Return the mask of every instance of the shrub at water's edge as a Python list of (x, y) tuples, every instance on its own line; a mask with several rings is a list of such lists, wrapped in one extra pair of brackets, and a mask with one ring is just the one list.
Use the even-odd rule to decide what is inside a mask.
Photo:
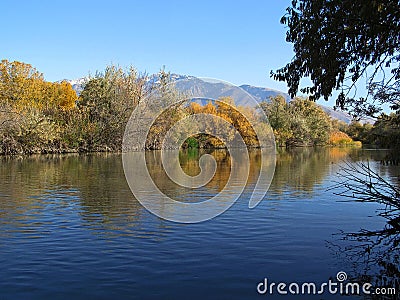
[(328, 144), (332, 146), (339, 146), (341, 147), (346, 146), (361, 147), (362, 145), (363, 144), (359, 141), (355, 141), (345, 133), (340, 131), (333, 131), (330, 135), (329, 139)]

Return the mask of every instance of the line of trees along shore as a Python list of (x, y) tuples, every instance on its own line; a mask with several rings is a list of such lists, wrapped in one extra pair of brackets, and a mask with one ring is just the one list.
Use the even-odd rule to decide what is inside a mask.
[[(126, 69), (110, 65), (104, 70), (87, 79), (79, 96), (68, 82), (47, 82), (42, 74), (30, 65), (22, 62), (2, 60), (0, 64), (0, 154), (60, 153), (65, 152), (120, 151), (125, 126), (133, 110), (140, 101), (145, 101), (146, 97), (155, 88), (161, 87), (175, 89), (168, 73), (161, 69), (156, 82), (151, 82), (146, 74), (140, 74), (133, 66)], [(278, 146), (354, 145), (353, 139), (378, 144), (382, 146), (393, 145), (393, 138), (398, 140), (400, 128), (386, 122), (384, 114), (374, 126), (354, 123), (347, 125), (331, 119), (321, 108), (312, 101), (301, 98), (296, 98), (288, 103), (282, 97), (278, 96), (260, 104), (267, 115), (274, 132)], [(240, 111), (248, 108), (238, 107), (232, 110), (225, 107), (219, 102), (210, 102), (204, 105), (193, 103), (189, 106), (179, 108), (170, 116), (167, 111), (153, 127), (146, 148), (153, 149), (159, 148), (163, 132), (178, 120), (188, 114), (203, 113), (215, 114), (234, 124), (249, 146), (256, 146), (257, 142), (254, 132), (250, 130)], [(186, 140), (185, 147), (215, 148), (224, 147), (218, 139), (205, 135), (198, 135)], [(183, 95), (176, 91), (178, 97)]]

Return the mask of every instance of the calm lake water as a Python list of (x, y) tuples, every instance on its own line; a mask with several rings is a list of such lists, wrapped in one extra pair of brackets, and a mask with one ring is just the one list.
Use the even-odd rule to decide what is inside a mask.
[[(250, 155), (252, 166), (248, 187), (242, 196), (228, 211), (214, 219), (198, 224), (180, 224), (162, 220), (147, 212), (133, 196), (126, 182), (120, 154), (41, 156), (21, 158), (2, 158), (0, 172), (0, 299), (234, 299), (291, 298), (277, 295), (258, 295), (256, 287), (265, 277), (270, 282), (326, 282), (340, 271), (345, 271), (349, 278), (367, 278), (373, 282), (390, 267), (376, 262), (379, 251), (372, 250), (364, 251), (365, 242), (346, 238), (346, 233), (357, 232), (361, 229), (382, 230), (387, 222), (377, 215), (378, 203), (345, 202), (328, 189), (338, 179), (336, 174), (345, 160), (353, 162), (370, 160), (370, 166), (396, 185), (400, 174), (399, 167), (386, 166), (378, 163), (388, 152), (379, 150), (325, 148), (321, 149), (296, 149), (289, 151), (281, 150), (278, 157), (274, 179), (264, 200), (254, 209), (248, 209), (249, 194), (257, 174), (257, 154)], [(181, 201), (201, 201), (215, 194), (222, 188), (228, 177), (227, 155), (223, 150), (212, 153), (217, 158), (218, 169), (214, 180), (197, 192), (184, 192), (167, 180), (161, 170), (159, 152), (147, 152), (147, 159), (150, 172), (161, 189)], [(181, 165), (186, 172), (193, 175), (198, 172), (198, 151), (181, 154)], [(398, 247), (387, 260), (397, 262), (399, 257)], [(341, 297), (323, 294), (314, 299)]]

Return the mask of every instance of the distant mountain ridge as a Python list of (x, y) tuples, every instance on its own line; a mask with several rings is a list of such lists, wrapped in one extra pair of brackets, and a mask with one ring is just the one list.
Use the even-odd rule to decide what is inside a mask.
[(279, 95), (283, 96), (286, 100), (288, 103), (291, 99), (291, 98), (288, 94), (281, 91), (276, 90), (268, 88), (259, 87), (253, 86), (247, 84), (243, 84), (243, 85), (238, 86), (243, 89), (259, 101), (267, 101), (272, 97)]
[[(243, 99), (243, 91), (239, 92), (237, 87), (231, 85), (217, 80), (199, 78), (194, 76), (175, 74), (171, 74), (171, 79), (175, 81), (176, 87), (180, 90), (188, 92), (194, 95), (200, 95), (204, 94), (209, 95), (209, 97), (217, 98), (222, 96), (233, 97), (240, 104)], [(269, 88), (252, 86), (253, 85), (245, 84), (238, 86), (256, 99), (258, 102), (269, 101), (270, 97), (275, 97), (279, 95), (283, 96), (287, 102), (291, 101), (291, 97), (287, 93)], [(333, 118), (344, 122), (348, 124), (352, 121), (353, 118), (345, 112), (341, 111), (337, 111), (332, 108), (318, 104), (325, 112)], [(78, 94), (83, 90), (83, 86), (87, 78), (81, 78), (74, 80), (67, 80)], [(372, 118), (365, 118), (360, 121), (362, 123), (370, 123), (372, 124), (376, 121)], [(157, 82), (158, 78), (157, 74), (149, 76), (149, 82)]]

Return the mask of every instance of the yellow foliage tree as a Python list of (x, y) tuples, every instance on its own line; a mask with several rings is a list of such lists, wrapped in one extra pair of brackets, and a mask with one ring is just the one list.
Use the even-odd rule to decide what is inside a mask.
[(75, 106), (75, 101), (78, 99), (76, 93), (68, 82), (64, 81), (60, 83), (54, 83), (45, 81), (42, 74), (29, 64), (16, 61), (10, 62), (7, 60), (2, 60), (0, 64), (0, 99), (1, 103), (6, 103), (11, 105), (20, 111), (27, 109), (37, 109), (41, 110), (53, 108), (69, 109)]
[(361, 142), (356, 142), (350, 137), (345, 133), (340, 131), (335, 131), (331, 133), (329, 139), (329, 144), (336, 146), (343, 146), (350, 145), (357, 146), (361, 146)]
[[(217, 116), (229, 123), (239, 132), (247, 146), (255, 147), (259, 146), (257, 136), (250, 122), (252, 122), (247, 117), (253, 114), (252, 108), (236, 107), (232, 98), (228, 97), (223, 97), (214, 102), (215, 104), (210, 101), (204, 106), (196, 102), (192, 102), (189, 107), (189, 114), (196, 114), (203, 113)], [(205, 136), (201, 134), (196, 137), (199, 141), (200, 147), (210, 147), (221, 148), (225, 146), (221, 140), (213, 136), (212, 132), (218, 132), (218, 128), (222, 126), (222, 121), (216, 119), (211, 123), (206, 125), (206, 132), (211, 135)], [(229, 140), (233, 140), (235, 136), (233, 128), (232, 130), (226, 138)]]

